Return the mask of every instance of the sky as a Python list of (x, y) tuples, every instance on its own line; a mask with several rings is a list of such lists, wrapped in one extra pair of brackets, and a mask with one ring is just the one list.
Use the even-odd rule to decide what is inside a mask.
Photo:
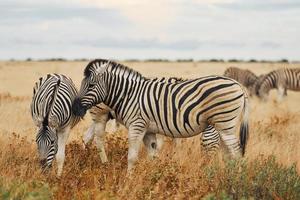
[(213, 58), (222, 59), (258, 59), (273, 60), (286, 59), (300, 61), (300, 0), (154, 0), (41, 0), (0, 0), (0, 59), (4, 60), (11, 59), (23, 59), (30, 58), (37, 59), (57, 57), (71, 59), (81, 58), (142, 59), (159, 58), (168, 59), (209, 59)]

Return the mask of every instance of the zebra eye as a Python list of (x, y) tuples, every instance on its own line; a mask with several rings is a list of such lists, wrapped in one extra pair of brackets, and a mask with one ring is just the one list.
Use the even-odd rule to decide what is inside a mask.
[(52, 145), (56, 142), (54, 140), (51, 140), (51, 145)]
[(91, 88), (95, 86), (97, 84), (93, 82), (92, 82), (90, 83), (89, 84), (89, 88)]

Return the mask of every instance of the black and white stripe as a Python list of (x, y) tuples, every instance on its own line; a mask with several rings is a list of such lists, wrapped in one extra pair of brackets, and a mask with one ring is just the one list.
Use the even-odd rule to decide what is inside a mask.
[(224, 76), (231, 78), (237, 81), (247, 88), (249, 92), (250, 95), (253, 95), (254, 87), (255, 83), (257, 82), (258, 78), (254, 73), (247, 69), (246, 70), (235, 67), (230, 67), (226, 69), (224, 73)]
[(45, 77), (41, 77), (38, 82), (35, 83), (33, 90), (33, 96), (31, 104), (31, 112), (32, 118), (38, 129), (36, 140), (41, 162), (43, 168), (50, 167), (55, 156), (56, 156), (58, 164), (58, 174), (61, 175), (65, 154), (65, 144), (69, 134), (69, 130), (79, 121), (79, 117), (73, 115), (71, 106), (77, 94), (77, 91), (71, 79), (63, 75), (57, 74), (49, 74)]
[[(213, 126), (219, 133), (222, 141), (233, 156), (244, 152), (248, 134), (248, 99), (247, 95), (239, 83), (229, 78), (220, 76), (209, 76), (196, 79), (186, 80), (179, 83), (166, 83), (144, 77), (139, 73), (120, 64), (106, 60), (96, 60), (89, 63), (84, 72), (85, 77), (82, 82), (79, 94), (79, 98), (74, 101), (74, 113), (79, 116), (83, 116), (86, 112), (86, 110), (97, 104), (102, 102), (116, 112), (117, 119), (121, 121), (129, 130), (128, 137), (129, 141), (128, 168), (130, 170), (136, 160), (139, 150), (140, 143), (146, 133), (157, 133), (176, 138), (181, 138), (194, 136), (199, 134), (205, 130), (209, 125)], [(240, 123), (240, 144), (235, 135), (235, 131)]]
[(283, 97), (287, 95), (287, 90), (298, 91), (300, 91), (300, 69), (294, 68), (295, 69), (283, 68), (276, 70), (272, 71), (264, 76), (260, 82), (259, 87), (257, 87), (257, 95), (262, 99), (267, 100), (268, 95), (270, 90), (273, 89), (277, 89), (278, 91), (278, 100), (280, 101)]

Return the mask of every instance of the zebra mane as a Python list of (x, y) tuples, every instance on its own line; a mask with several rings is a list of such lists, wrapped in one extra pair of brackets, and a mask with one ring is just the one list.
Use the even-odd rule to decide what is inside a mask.
[(115, 69), (119, 69), (121, 71), (126, 71), (138, 77), (145, 78), (142, 74), (122, 64), (118, 63), (117, 62), (105, 59), (96, 59), (92, 61), (86, 66), (86, 67), (84, 71), (84, 75), (85, 77), (89, 77), (92, 71), (93, 72), (95, 69), (94, 64), (100, 64), (100, 65), (96, 65), (100, 67), (101, 65), (102, 64), (108, 64), (110, 68), (110, 71), (114, 71)]

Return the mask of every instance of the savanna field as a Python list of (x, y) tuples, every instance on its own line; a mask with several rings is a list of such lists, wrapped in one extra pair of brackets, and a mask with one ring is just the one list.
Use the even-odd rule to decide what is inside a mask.
[[(268, 102), (261, 102), (256, 97), (250, 98), (250, 134), (245, 157), (237, 162), (224, 159), (224, 151), (220, 151), (219, 155), (214, 159), (208, 159), (204, 152), (201, 152), (199, 136), (188, 139), (181, 139), (180, 144), (174, 145), (171, 139), (167, 139), (157, 159), (148, 160), (144, 149), (141, 153), (139, 161), (131, 176), (127, 176), (127, 132), (125, 128), (115, 130), (110, 124), (107, 128), (106, 147), (109, 163), (102, 164), (94, 143), (84, 150), (81, 138), (90, 125), (91, 121), (89, 114), (71, 131), (66, 150), (66, 157), (62, 177), (57, 177), (55, 173), (55, 164), (50, 172), (42, 173), (40, 169), (38, 155), (35, 142), (36, 129), (30, 116), (30, 106), (33, 85), (38, 78), (49, 73), (62, 73), (72, 78), (78, 88), (87, 62), (1, 62), (0, 64), (0, 195), (0, 199), (278, 199), (300, 199), (300, 93), (288, 91), (288, 95), (280, 104), (276, 100), (276, 91), (272, 91)], [(198, 62), (121, 62), (149, 77), (175, 76), (185, 78), (193, 78), (213, 74), (222, 75), (226, 68), (230, 66), (235, 66), (245, 69), (249, 69), (258, 75), (283, 67), (299, 68), (300, 64), (274, 63), (220, 63)]]

